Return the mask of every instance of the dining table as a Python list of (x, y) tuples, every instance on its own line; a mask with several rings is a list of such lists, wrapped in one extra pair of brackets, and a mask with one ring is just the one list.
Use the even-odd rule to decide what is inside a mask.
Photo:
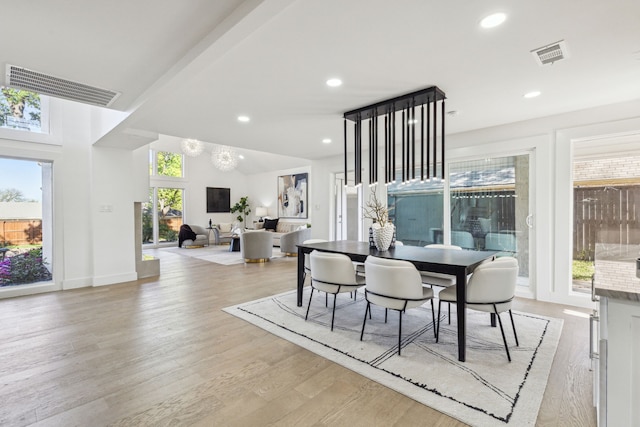
[(302, 298), (305, 275), (304, 266), (305, 256), (315, 250), (326, 252), (345, 254), (354, 262), (364, 262), (368, 256), (407, 261), (415, 265), (418, 270), (422, 271), (448, 274), (456, 277), (457, 316), (458, 334), (458, 360), (464, 362), (466, 358), (466, 288), (467, 278), (479, 264), (493, 258), (498, 251), (461, 250), (442, 248), (429, 248), (405, 245), (392, 247), (385, 251), (379, 251), (367, 242), (347, 240), (334, 241), (317, 243), (298, 244), (297, 281), (297, 305), (302, 307)]

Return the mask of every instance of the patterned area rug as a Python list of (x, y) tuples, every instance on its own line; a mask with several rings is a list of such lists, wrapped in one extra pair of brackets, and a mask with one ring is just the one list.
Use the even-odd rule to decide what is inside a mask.
[[(244, 262), (241, 256), (241, 252), (229, 252), (229, 245), (211, 245), (206, 247), (182, 248), (175, 247), (162, 249), (179, 255), (191, 257), (214, 263), (226, 265), (243, 264)], [(284, 256), (277, 247), (274, 247), (272, 259), (282, 258)]]
[(359, 340), (366, 303), (363, 294), (358, 294), (356, 302), (346, 294), (339, 295), (336, 310), (334, 332), (330, 331), (332, 297), (327, 309), (324, 295), (314, 294), (308, 321), (304, 320), (310, 289), (306, 286), (302, 307), (297, 307), (295, 291), (226, 308), (225, 311), (333, 361), (435, 409), (473, 426), (534, 426), (563, 324), (562, 320), (514, 311), (514, 318), (520, 343), (517, 348), (508, 315), (503, 313), (503, 321), (512, 359), (510, 364), (507, 359), (499, 328), (490, 327), (489, 314), (467, 310), (467, 361), (463, 363), (457, 360), (457, 339), (455, 305), (451, 306), (452, 324), (448, 324), (444, 305), (440, 330), (440, 342), (435, 344), (430, 304), (405, 312), (402, 321), (402, 352), (398, 357), (398, 312), (389, 310), (388, 323), (384, 323), (384, 309), (372, 305), (373, 320), (367, 320), (363, 342)]

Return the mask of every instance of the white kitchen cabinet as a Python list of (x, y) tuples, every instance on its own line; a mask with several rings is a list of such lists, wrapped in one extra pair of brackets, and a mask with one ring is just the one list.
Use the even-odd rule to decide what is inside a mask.
[[(640, 427), (640, 280), (636, 276), (636, 267), (635, 258), (630, 260), (628, 250), (621, 252), (619, 260), (612, 256), (602, 261), (596, 257), (596, 279), (594, 283), (594, 292), (600, 299), (598, 304), (599, 324), (597, 341), (599, 358), (594, 377), (594, 396), (598, 409), (598, 422), (600, 427)], [(632, 252), (637, 257), (637, 245), (633, 245)]]

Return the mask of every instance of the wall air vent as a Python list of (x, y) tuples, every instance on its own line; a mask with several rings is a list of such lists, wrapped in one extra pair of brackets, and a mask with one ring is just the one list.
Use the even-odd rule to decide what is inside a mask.
[(557, 61), (565, 59), (569, 56), (568, 50), (565, 40), (559, 41), (531, 51), (537, 63), (541, 66), (549, 64), (552, 64)]
[(120, 94), (120, 93), (56, 77), (35, 71), (13, 65), (7, 64), (6, 71), (6, 85), (12, 87), (37, 93), (93, 105), (104, 107), (109, 107)]

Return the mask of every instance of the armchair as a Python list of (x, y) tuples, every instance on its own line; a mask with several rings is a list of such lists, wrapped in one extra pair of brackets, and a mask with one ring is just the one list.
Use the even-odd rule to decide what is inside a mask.
[(268, 262), (272, 256), (273, 248), (273, 242), (272, 237), (269, 233), (262, 231), (246, 231), (240, 234), (240, 248), (242, 256), (245, 262), (249, 263), (256, 262)]
[[(208, 235), (207, 231), (203, 227), (196, 225), (189, 225), (185, 224), (181, 226), (179, 237), (179, 247), (186, 246), (184, 247), (200, 246), (204, 246), (209, 244)], [(193, 234), (193, 233), (195, 233), (195, 238)]]
[(287, 256), (297, 256), (298, 250), (297, 245), (302, 243), (306, 240), (311, 238), (311, 228), (306, 228), (298, 230), (283, 234), (280, 238), (280, 251)]
[(222, 232), (217, 226), (213, 226), (211, 230), (213, 234), (214, 242), (215, 245), (219, 245), (223, 243), (230, 243), (231, 241), (231, 237), (232, 233), (230, 232)]

